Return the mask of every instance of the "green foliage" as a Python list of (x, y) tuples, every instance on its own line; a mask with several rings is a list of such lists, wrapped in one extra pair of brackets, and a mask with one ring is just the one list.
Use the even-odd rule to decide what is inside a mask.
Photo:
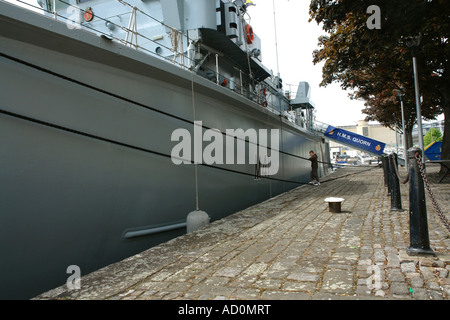
[[(352, 89), (351, 97), (366, 101), (366, 108), (363, 112), (367, 114), (367, 120), (376, 120), (390, 127), (401, 124), (400, 104), (395, 89), (403, 88), (405, 94), (403, 99), (407, 126), (411, 129), (416, 119), (414, 82), (411, 53), (406, 44), (407, 38), (422, 33), (423, 37), (418, 54), (419, 71), (421, 92), (424, 97), (422, 105), (422, 117), (432, 119), (443, 112), (443, 108), (449, 104), (445, 96), (448, 91), (450, 51), (448, 44), (448, 32), (450, 26), (447, 1), (439, 0), (410, 0), (406, 1), (376, 0), (365, 1), (343, 0), (312, 0), (310, 6), (310, 18), (321, 24), (328, 35), (319, 38), (319, 49), (313, 53), (314, 63), (324, 62), (322, 86), (338, 81), (343, 89)], [(366, 21), (372, 15), (365, 12), (370, 5), (378, 5), (381, 10), (381, 29), (376, 30), (367, 28)]]
[(440, 142), (438, 141), (442, 141), (442, 135), (440, 130), (436, 128), (431, 128), (425, 135), (423, 139), (425, 147), (429, 145), (431, 142), (435, 141)]
[[(422, 34), (421, 44), (416, 50), (420, 88), (420, 94), (424, 97), (421, 106), (422, 116), (426, 119), (435, 119), (437, 115), (445, 113), (445, 132), (450, 132), (450, 51), (449, 40), (450, 20), (448, 12), (449, 5), (448, 0), (413, 0), (403, 1), (381, 0), (310, 0), (310, 20), (321, 24), (327, 34), (319, 38), (319, 48), (313, 52), (313, 63), (324, 62), (321, 85), (325, 86), (334, 82), (339, 83), (343, 89), (351, 91), (350, 98), (364, 100), (366, 120), (375, 120), (391, 128), (401, 127), (401, 113), (400, 102), (395, 91), (402, 88), (404, 94), (403, 98), (406, 133), (410, 135), (412, 128), (416, 121), (416, 108), (412, 54), (412, 49), (407, 46), (408, 38)], [(369, 29), (366, 23), (373, 13), (367, 13), (367, 8), (372, 5), (379, 6), (381, 13), (381, 29)], [(446, 135), (443, 140), (442, 159), (450, 159), (450, 136)]]

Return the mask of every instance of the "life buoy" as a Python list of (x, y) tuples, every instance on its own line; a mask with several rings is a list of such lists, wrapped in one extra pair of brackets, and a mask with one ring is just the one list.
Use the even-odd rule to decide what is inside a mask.
[(89, 8), (86, 8), (83, 16), (85, 21), (88, 22), (92, 21), (94, 17), (94, 14), (91, 8), (92, 7), (87, 7)]
[(267, 99), (266, 96), (266, 88), (263, 88), (262, 92), (263, 98), (263, 102), (262, 100), (261, 104), (263, 107), (267, 107), (268, 105)]
[(219, 83), (223, 86), (226, 86), (228, 82), (226, 78), (225, 77), (221, 83)]
[(246, 26), (246, 30), (247, 42), (248, 44), (252, 44), (254, 40), (254, 36), (253, 29), (248, 23)]

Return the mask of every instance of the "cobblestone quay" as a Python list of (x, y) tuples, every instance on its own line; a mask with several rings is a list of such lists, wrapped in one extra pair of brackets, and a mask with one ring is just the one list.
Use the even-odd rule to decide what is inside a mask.
[[(435, 215), (429, 197), (427, 201), (430, 242), (436, 257), (412, 257), (407, 255), (405, 250), (409, 245), (408, 184), (401, 186), (403, 212), (390, 212), (390, 202), (384, 182), (382, 169), (356, 169), (348, 168), (339, 170), (326, 178), (320, 186), (306, 185), (239, 212), (193, 233), (182, 236), (85, 276), (81, 278), (81, 289), (71, 290), (65, 285), (42, 294), (34, 299), (57, 299), (174, 300), (237, 299), (256, 300), (263, 299), (278, 300), (341, 299), (395, 299), (448, 300), (450, 293), (450, 239), (449, 234)], [(445, 178), (442, 184), (437, 184), (439, 167), (428, 166), (427, 171), (431, 179), (433, 191), (447, 217), (450, 200), (450, 177)], [(328, 196), (345, 198), (341, 213), (331, 213), (325, 200)]]

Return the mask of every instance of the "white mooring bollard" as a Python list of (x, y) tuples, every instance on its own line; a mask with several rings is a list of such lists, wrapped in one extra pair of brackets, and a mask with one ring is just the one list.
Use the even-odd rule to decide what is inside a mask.
[(329, 204), (329, 212), (336, 213), (340, 213), (341, 211), (341, 203), (345, 200), (342, 198), (329, 197), (324, 200)]

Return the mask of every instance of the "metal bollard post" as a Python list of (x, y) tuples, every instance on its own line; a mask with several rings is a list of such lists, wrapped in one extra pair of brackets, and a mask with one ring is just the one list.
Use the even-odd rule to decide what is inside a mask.
[(384, 175), (384, 186), (387, 187), (388, 187), (388, 168), (387, 159), (388, 159), (386, 155), (381, 156), (382, 164)]
[(409, 176), (410, 186), (409, 191), (410, 207), (409, 211), (410, 221), (410, 247), (407, 248), (408, 255), (434, 255), (434, 251), (430, 248), (429, 239), (427, 216), (425, 193), (423, 179), (421, 175), (417, 161), (415, 157), (416, 153), (422, 153), (421, 149), (413, 147), (408, 150), (409, 172)]
[(384, 163), (385, 181), (385, 186), (387, 186), (388, 190), (388, 191), (387, 195), (389, 196), (391, 195), (391, 191), (390, 174), (390, 169), (389, 160), (389, 156), (385, 155), (387, 156), (384, 156)]
[(390, 177), (391, 193), (391, 211), (403, 211), (401, 202), (400, 183), (397, 173), (396, 167), (397, 161), (397, 154), (393, 153), (389, 156)]

